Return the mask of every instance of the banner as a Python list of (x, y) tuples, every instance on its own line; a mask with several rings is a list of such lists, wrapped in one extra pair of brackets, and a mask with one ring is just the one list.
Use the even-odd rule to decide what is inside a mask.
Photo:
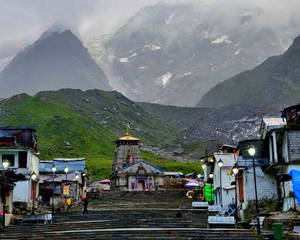
[(299, 206), (300, 204), (300, 171), (298, 170), (292, 169), (288, 174), (292, 177), (292, 181), (294, 194), (297, 200)]
[(69, 186), (64, 186), (63, 189), (63, 195), (65, 195), (65, 196), (69, 195)]

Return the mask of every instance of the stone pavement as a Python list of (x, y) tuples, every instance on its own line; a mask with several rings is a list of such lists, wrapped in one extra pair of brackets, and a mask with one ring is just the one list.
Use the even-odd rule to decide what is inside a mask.
[(0, 239), (16, 239), (20, 240), (25, 239), (103, 239), (205, 239), (213, 240), (218, 239), (246, 239), (255, 239), (253, 233), (248, 230), (228, 229), (207, 229), (207, 211), (205, 210), (186, 208), (191, 205), (191, 202), (187, 202), (183, 205), (184, 197), (178, 202), (179, 198), (175, 198), (170, 201), (165, 202), (160, 197), (152, 196), (146, 200), (142, 197), (137, 195), (129, 196), (127, 195), (122, 198), (98, 199), (90, 200), (88, 215), (82, 215), (80, 209), (74, 207), (71, 212), (55, 214), (55, 220), (53, 224), (10, 226), (5, 233), (0, 234)]

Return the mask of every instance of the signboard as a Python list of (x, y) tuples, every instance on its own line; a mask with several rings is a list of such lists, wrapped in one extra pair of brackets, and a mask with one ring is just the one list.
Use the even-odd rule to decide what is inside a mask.
[(64, 186), (63, 189), (63, 195), (65, 195), (65, 196), (69, 195), (69, 186)]

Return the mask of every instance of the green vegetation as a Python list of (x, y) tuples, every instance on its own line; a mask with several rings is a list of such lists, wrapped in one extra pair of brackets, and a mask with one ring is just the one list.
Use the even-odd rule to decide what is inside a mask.
[(57, 105), (47, 103), (37, 97), (31, 97), (24, 94), (13, 98), (0, 107), (0, 109), (5, 109), (6, 114), (2, 116), (2, 125), (9, 126), (31, 126), (37, 129), (38, 144), (41, 160), (52, 159), (56, 157), (86, 157), (88, 168), (94, 177), (108, 177), (114, 150), (114, 140), (118, 138), (113, 132), (94, 121), (83, 116), (65, 109)]
[(168, 159), (166, 159), (160, 156), (158, 156), (150, 152), (146, 151), (142, 151), (142, 156), (143, 160), (163, 169), (165, 171), (180, 171), (184, 174), (192, 173), (193, 172), (202, 173), (203, 171), (201, 167), (201, 163), (199, 162), (194, 162), (188, 163), (184, 162), (180, 162)]
[[(89, 95), (90, 100), (80, 101), (78, 99), (70, 105), (72, 97), (70, 91), (73, 90), (69, 90), (56, 96), (53, 91), (50, 99), (49, 94), (41, 93), (34, 97), (24, 94), (18, 95), (11, 98), (0, 104), (0, 125), (5, 126), (30, 126), (37, 129), (38, 146), (41, 160), (50, 160), (56, 157), (83, 157), (87, 158), (87, 167), (92, 179), (101, 179), (109, 177), (111, 171), (111, 167), (115, 146), (115, 141), (120, 135), (118, 130), (125, 130), (126, 121), (119, 120), (126, 117), (134, 120), (134, 124), (140, 128), (140, 131), (134, 131), (133, 136), (140, 137), (137, 133), (142, 132), (142, 141), (151, 144), (159, 143), (166, 144), (176, 138), (176, 129), (173, 125), (165, 124), (143, 111), (140, 107), (136, 106), (139, 113), (137, 116), (132, 110), (127, 110), (119, 106), (119, 113), (108, 112), (107, 124), (102, 125), (98, 122), (101, 119), (100, 114), (104, 119), (103, 110), (103, 105), (96, 108), (90, 106), (93, 98)], [(177, 162), (160, 157), (152, 153), (143, 151), (142, 154), (144, 160), (150, 162), (166, 171), (181, 171), (184, 173), (195, 172), (200, 172), (201, 168), (199, 163), (185, 163)], [(109, 93), (101, 94), (101, 98), (107, 98), (111, 95), (116, 95), (116, 93)], [(102, 91), (98, 91), (93, 95), (94, 99)], [(62, 95), (70, 98), (67, 100), (62, 100)], [(112, 108), (113, 104), (113, 99), (108, 107)], [(95, 118), (92, 113), (97, 111), (98, 113)], [(82, 93), (82, 91), (76, 90), (72, 91)], [(115, 129), (117, 125), (120, 129)]]

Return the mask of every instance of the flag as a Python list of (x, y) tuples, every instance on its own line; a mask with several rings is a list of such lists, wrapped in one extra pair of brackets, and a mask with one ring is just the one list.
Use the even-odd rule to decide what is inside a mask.
[(235, 152), (234, 150), (234, 159), (237, 163), (238, 157), (240, 150), (236, 150)]
[(300, 171), (295, 169), (292, 169), (288, 174), (292, 177), (293, 191), (298, 203), (299, 206), (300, 204)]

